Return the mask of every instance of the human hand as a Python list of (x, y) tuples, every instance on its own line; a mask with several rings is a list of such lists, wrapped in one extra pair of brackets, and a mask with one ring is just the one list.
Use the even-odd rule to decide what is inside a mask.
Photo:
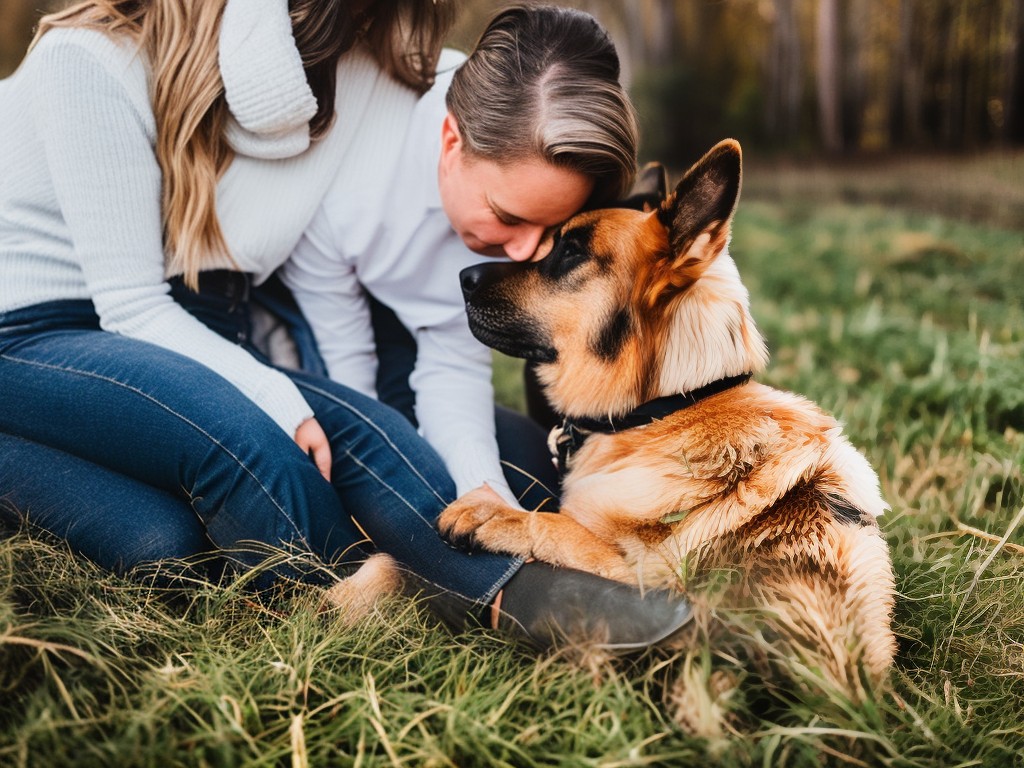
[(486, 483), (476, 488), (466, 492), (457, 501), (473, 504), (488, 503), (507, 505), (506, 501)]
[(294, 440), (305, 453), (311, 457), (320, 472), (326, 480), (330, 481), (330, 474), (332, 459), (330, 446), (326, 435), (316, 419), (311, 417), (300, 424), (294, 436)]

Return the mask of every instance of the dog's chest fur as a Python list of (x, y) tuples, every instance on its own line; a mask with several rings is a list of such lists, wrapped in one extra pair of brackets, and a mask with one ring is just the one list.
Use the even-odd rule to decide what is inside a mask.
[[(861, 454), (847, 442), (837, 421), (806, 399), (751, 382), (711, 398), (649, 425), (609, 435), (592, 435), (573, 458), (563, 484), (563, 511), (602, 538), (619, 546), (641, 582), (652, 586), (673, 582), (685, 557), (699, 547), (725, 543), (745, 551), (786, 539), (787, 530), (839, 526), (869, 526), (878, 531), (873, 518), (888, 508), (880, 495), (876, 476)], [(790, 537), (798, 548), (821, 538)]]

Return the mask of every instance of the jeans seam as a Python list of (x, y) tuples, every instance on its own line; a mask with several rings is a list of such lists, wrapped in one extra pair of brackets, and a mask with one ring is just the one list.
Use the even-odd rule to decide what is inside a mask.
[[(368, 466), (361, 461), (347, 449), (345, 454), (355, 463), (386, 488), (390, 490), (395, 496), (408, 506), (410, 510), (440, 538), (445, 545), (452, 549), (458, 549), (447, 543), (440, 534), (435, 525), (425, 518), (414, 505)], [(517, 572), (524, 562), (522, 558), (507, 555), (510, 559), (509, 566), (486, 591), (483, 596), (473, 601), (487, 605), (491, 603), (497, 593), (512, 576)], [(490, 553), (499, 555), (502, 553)]]
[(497, 594), (522, 566), (526, 562), (522, 557), (513, 557), (508, 568), (489, 590), (485, 594), (481, 599), (488, 605), (492, 603)]
[[(197, 424), (158, 399), (138, 388), (116, 379), (93, 372), (80, 370), (76, 368), (22, 359), (6, 354), (0, 354), (0, 358), (14, 363), (83, 376), (108, 383), (134, 393), (157, 406), (194, 429), (227, 455), (251, 478), (281, 515), (294, 530), (302, 544), (309, 550), (309, 545), (301, 531), (282, 506), (248, 466), (212, 435)], [(192, 493), (188, 493), (191, 507)]]
[(436, 526), (420, 512), (413, 503), (392, 486), (369, 466), (362, 461), (349, 450), (346, 448), (345, 455), (372, 477), (382, 486), (387, 489), (413, 512), (415, 516), (436, 533), (437, 531)]
[[(415, 465), (409, 458), (382, 428), (355, 406), (329, 392), (303, 381), (299, 380), (295, 384), (301, 389), (306, 389), (319, 395), (344, 408), (356, 416), (372, 429), (401, 460), (439, 502), (446, 507), (450, 502), (443, 497), (421, 473)], [(393, 492), (413, 509), (411, 503), (395, 491)], [(346, 448), (346, 454), (352, 455)]]

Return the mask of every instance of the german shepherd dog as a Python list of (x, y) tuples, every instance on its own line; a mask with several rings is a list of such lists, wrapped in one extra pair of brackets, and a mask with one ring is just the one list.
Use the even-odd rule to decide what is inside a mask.
[(759, 618), (744, 625), (758, 636), (770, 638), (768, 658), (788, 659), (858, 701), (885, 679), (896, 649), (891, 627), (895, 585), (889, 555), (875, 518), (886, 509), (875, 472), (843, 435), (835, 419), (804, 398), (763, 385), (751, 379), (767, 365), (767, 348), (750, 315), (748, 296), (727, 248), (741, 181), (741, 149), (729, 139), (715, 146), (685, 174), (672, 194), (651, 210), (608, 209), (581, 213), (559, 228), (549, 255), (535, 263), (487, 263), (464, 270), (461, 276), (471, 329), (478, 339), (503, 353), (531, 361), (549, 402), (566, 419), (553, 440), (564, 472), (560, 514), (528, 512), (470, 494), (447, 507), (438, 526), (449, 540), (595, 573), (632, 584), (683, 589), (694, 605), (695, 621), (686, 643), (704, 631), (716, 648), (737, 633), (722, 631), (722, 616), (729, 611)]

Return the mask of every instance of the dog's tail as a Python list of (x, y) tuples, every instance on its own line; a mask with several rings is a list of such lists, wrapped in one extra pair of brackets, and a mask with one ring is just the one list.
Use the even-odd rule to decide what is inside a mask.
[(366, 560), (355, 573), (337, 582), (326, 591), (324, 597), (324, 607), (328, 610), (339, 610), (341, 620), (350, 625), (357, 623), (371, 613), (380, 600), (395, 595), (402, 590), (402, 577), (400, 568), (393, 558), (385, 554), (375, 554)]

